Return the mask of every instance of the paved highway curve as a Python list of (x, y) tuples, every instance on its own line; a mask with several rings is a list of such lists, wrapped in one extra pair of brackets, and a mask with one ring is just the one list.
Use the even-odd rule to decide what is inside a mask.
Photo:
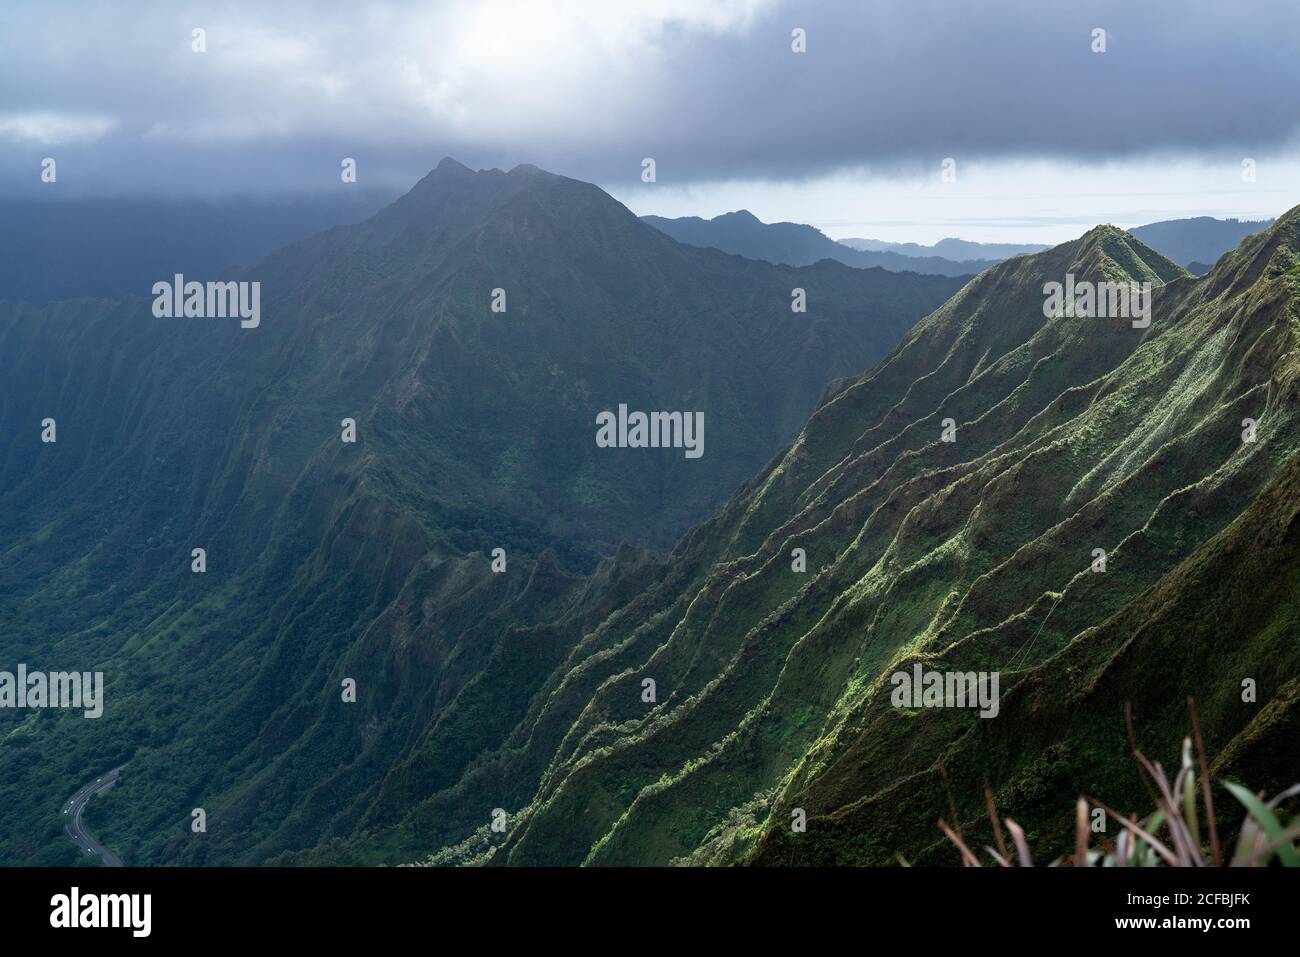
[(97, 854), (101, 859), (103, 867), (123, 867), (122, 860), (110, 850), (99, 843), (87, 829), (82, 818), (85, 808), (91, 798), (106, 791), (115, 785), (122, 765), (112, 769), (81, 788), (65, 806), (63, 813), (66, 819), (64, 826), (65, 834), (85, 852)]

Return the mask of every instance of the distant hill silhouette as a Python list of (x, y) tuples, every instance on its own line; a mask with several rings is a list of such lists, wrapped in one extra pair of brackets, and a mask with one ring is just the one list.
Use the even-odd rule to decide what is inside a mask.
[(946, 238), (932, 245), (912, 243), (895, 243), (879, 240), (850, 238), (838, 241), (857, 250), (894, 252), (911, 257), (940, 257), (951, 261), (964, 262), (979, 260), (988, 261), (998, 261), (1015, 256), (1040, 252), (1050, 248), (1042, 244), (984, 243), (952, 238)]
[[(944, 275), (975, 274), (1007, 258), (1040, 252), (1050, 247), (1038, 244), (980, 243), (950, 237), (930, 246), (859, 238), (834, 241), (813, 226), (786, 222), (765, 224), (745, 209), (706, 220), (698, 217), (668, 218), (647, 215), (641, 218), (681, 242), (699, 246), (710, 246), (750, 258), (777, 263), (806, 264), (822, 259), (833, 259), (859, 268), (877, 266), (893, 271), (912, 271)], [(1129, 231), (1157, 252), (1186, 267), (1196, 262), (1202, 275), (1223, 255), (1240, 244), (1245, 237), (1264, 230), (1273, 220), (1251, 221), (1197, 217), (1157, 222)]]
[(1215, 219), (1208, 216), (1157, 222), (1129, 230), (1132, 234), (1154, 249), (1183, 266), (1189, 266), (1193, 263), (1201, 264), (1200, 274), (1204, 273), (1226, 253), (1235, 248), (1248, 236), (1262, 231), (1272, 224), (1273, 220), (1250, 221), (1233, 219)]
[(992, 261), (957, 262), (939, 257), (913, 257), (897, 253), (857, 250), (834, 241), (813, 226), (786, 222), (766, 224), (747, 210), (739, 210), (706, 220), (699, 217), (667, 218), (651, 215), (641, 217), (645, 221), (680, 242), (696, 246), (711, 247), (753, 259), (795, 265), (808, 265), (827, 258), (859, 268), (879, 267), (894, 272), (906, 271), (951, 276), (973, 275), (992, 265)]

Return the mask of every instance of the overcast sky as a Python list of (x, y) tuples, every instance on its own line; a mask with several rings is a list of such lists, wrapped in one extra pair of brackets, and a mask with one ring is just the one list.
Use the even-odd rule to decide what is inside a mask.
[[(133, 1), (113, 4), (8, 0), (0, 8), (0, 193), (55, 187), (65, 194), (270, 192), (339, 187), (339, 159), (355, 157), (361, 184), (406, 188), (447, 154), (475, 167), (529, 163), (597, 183), (640, 213), (712, 215), (745, 206), (765, 220), (811, 221), (832, 235), (930, 241), (949, 235), (988, 240), (1060, 241), (1102, 221), (1128, 225), (1185, 215), (1271, 217), (1300, 202), (1300, 21), (1294, 0), (1159, 0), (1100, 2), (1069, 0), (830, 0), (795, 3), (776, 0), (529, 2), (346, 3)], [(58, 159), (58, 184), (38, 182), (43, 157)], [(639, 180), (645, 156), (656, 159), (657, 182)], [(791, 51), (794, 28), (806, 30), (807, 53)], [(206, 53), (192, 51), (194, 29), (206, 31)], [(955, 160), (955, 181), (940, 178), (944, 158)], [(1242, 177), (1244, 159), (1255, 160), (1254, 181)], [(1105, 30), (1105, 52), (1094, 52), (1096, 29)]]

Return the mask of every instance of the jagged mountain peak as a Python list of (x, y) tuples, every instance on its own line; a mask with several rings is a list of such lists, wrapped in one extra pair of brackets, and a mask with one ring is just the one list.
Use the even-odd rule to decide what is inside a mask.
[(753, 213), (746, 209), (741, 209), (734, 211), (724, 213), (714, 217), (715, 221), (731, 222), (738, 223), (757, 223), (761, 224), (761, 222)]
[(538, 176), (553, 177), (559, 179), (563, 179), (559, 175), (550, 172), (530, 163), (522, 163), (516, 165), (510, 169), (508, 175), (519, 176)]
[[(1100, 272), (1096, 278), (1114, 281), (1151, 282), (1155, 285), (1160, 285), (1188, 275), (1183, 268), (1124, 230), (1109, 223), (1094, 227), (1073, 243), (1066, 244), (1075, 264), (1083, 268)], [(1035, 256), (1048, 256), (1050, 251)]]
[(512, 237), (517, 250), (552, 259), (556, 252), (545, 245), (557, 237), (594, 249), (616, 235), (621, 242), (637, 242), (636, 236), (661, 247), (656, 231), (645, 229), (628, 209), (596, 185), (549, 172), (531, 164), (519, 164), (507, 171), (497, 168), (473, 169), (450, 157), (445, 157), (407, 192), (363, 222), (333, 230), (273, 256), (270, 262), (289, 262), (290, 268), (309, 269), (324, 261), (336, 262), (339, 269), (348, 268), (339, 258), (351, 260), (369, 255), (381, 257), (371, 268), (390, 273), (412, 258), (428, 267), (474, 236)]
[(547, 171), (528, 163), (519, 164), (506, 171), (494, 167), (475, 170), (450, 157), (445, 157), (393, 205), (412, 206), (431, 203), (440, 204), (453, 194), (482, 202), (496, 196), (507, 196), (520, 189), (559, 188), (573, 188), (582, 187), (599, 191), (596, 187)]
[(461, 172), (468, 173), (473, 172), (469, 167), (450, 156), (445, 156), (439, 161), (433, 172)]

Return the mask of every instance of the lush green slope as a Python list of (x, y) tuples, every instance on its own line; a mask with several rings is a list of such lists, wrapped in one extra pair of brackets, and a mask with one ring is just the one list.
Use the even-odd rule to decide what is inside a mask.
[[(982, 783), (988, 778), (1003, 808), (1049, 844), (1061, 837), (1080, 790), (1125, 807), (1139, 796), (1120, 708), (1132, 700), (1143, 747), (1165, 758), (1178, 752), (1188, 695), (1199, 698), (1210, 749), (1222, 754), (1220, 769), (1249, 768), (1254, 788), (1293, 783), (1287, 736), (1295, 721), (1295, 499), (1300, 214), (1293, 212), (1196, 280), (1122, 231), (1102, 226), (1076, 242), (990, 269), (925, 321), (876, 369), (826, 396), (793, 445), (712, 519), (686, 537), (636, 596), (595, 627), (570, 616), (558, 621), (571, 650), (532, 694), (524, 720), (475, 742), (485, 749), (453, 780), (443, 759), (461, 733), (455, 719), (435, 723), (409, 758), (390, 773), (355, 837), (286, 861), (402, 860), (436, 848), (432, 863), (889, 863), (898, 852), (923, 861), (954, 862), (934, 827), (943, 800), (936, 765), (946, 763), (964, 817), (982, 814)], [(968, 710), (894, 708), (887, 676), (920, 660), (933, 668), (1000, 672), (1003, 706), (998, 718), (981, 719)], [(1121, 320), (1043, 317), (1043, 285), (1070, 274), (1081, 279), (1150, 281), (1157, 286), (1149, 329)], [(495, 834), (487, 826), (491, 807), (510, 811), (509, 831)], [(808, 573), (792, 571), (792, 549), (807, 549)], [(1258, 701), (1241, 701), (1241, 679), (1256, 680)], [(809, 815), (806, 834), (789, 828), (796, 807)], [(643, 679), (657, 681), (658, 701), (643, 701)], [(956, 442), (940, 442), (945, 418), (957, 424)], [(1095, 548), (1108, 552), (1105, 572), (1092, 571)], [(1259, 423), (1254, 442), (1242, 441), (1245, 418)]]
[[(476, 172), (446, 160), (407, 195), (363, 224), (337, 228), (279, 252), (238, 278), (262, 282), (261, 326), (245, 330), (233, 319), (154, 319), (148, 298), (0, 307), (0, 668), (104, 670), (108, 702), (101, 720), (47, 712), (0, 712), (0, 862), (71, 861), (56, 809), (86, 778), (128, 760), (120, 785), (93, 811), (97, 833), (132, 862), (257, 860), (351, 831), (377, 801), (381, 782), (435, 726), (462, 729), (437, 772), (450, 775), (528, 707), (528, 696), (569, 652), (557, 619), (593, 628), (626, 596), (644, 590), (647, 558), (617, 543), (664, 544), (704, 516), (793, 436), (829, 381), (867, 366), (960, 286), (957, 280), (841, 267), (781, 268), (673, 243), (594, 187), (528, 167)], [(635, 409), (704, 412), (705, 455), (686, 460), (681, 449), (597, 449), (595, 415), (622, 402)], [(200, 840), (187, 830), (192, 807), (207, 809), (210, 831)], [(493, 575), (486, 552), (506, 548), (507, 572)], [(190, 572), (191, 548), (207, 549), (207, 573)], [(359, 682), (356, 705), (340, 702), (343, 678)], [(807, 289), (808, 312), (791, 312), (791, 289)], [(40, 421), (57, 420), (58, 442), (40, 442)], [(358, 442), (339, 441), (343, 418), (356, 419)], [(472, 708), (472, 697), (497, 686), (511, 691)], [(492, 289), (506, 290), (506, 312), (490, 311)]]
[[(1296, 642), (1300, 212), (1291, 213), (1197, 278), (1113, 227), (987, 270), (926, 318), (872, 371), (829, 387), (792, 443), (665, 556), (610, 544), (635, 527), (653, 543), (719, 490), (702, 491), (650, 460), (596, 455), (588, 414), (600, 380), (668, 409), (702, 382), (721, 429), (759, 435), (761, 414), (802, 416), (786, 384), (834, 374), (843, 342), (869, 353), (869, 312), (851, 310), (885, 274), (824, 264), (799, 271), (672, 244), (592, 189), (529, 169), (479, 175), (447, 163), (401, 202), (367, 223), (288, 250), (259, 268), (273, 301), (258, 341), (234, 325), (157, 330), (139, 323), (140, 302), (10, 310), (0, 332), (16, 383), (0, 412), (5, 435), (34, 434), (4, 446), (3, 654), (36, 666), (105, 668), (111, 708), (100, 722), (48, 714), (5, 716), (1, 754), (6, 860), (62, 860), (55, 807), (86, 777), (129, 759), (93, 826), (131, 862), (614, 864), (955, 862), (933, 825), (947, 806), (936, 768), (945, 765), (961, 819), (978, 832), (984, 780), (1045, 854), (1063, 841), (1078, 791), (1126, 808), (1143, 797), (1127, 751), (1121, 706), (1131, 701), (1142, 748), (1168, 761), (1178, 750), (1187, 695), (1196, 695), (1216, 769), (1269, 789), (1293, 783), (1298, 661)], [(1001, 674), (1000, 714), (893, 706), (889, 674), (913, 666)], [(1153, 283), (1152, 323), (1044, 315), (1044, 283), (1075, 279)], [(789, 287), (800, 284), (844, 305), (836, 323), (789, 326)], [(477, 291), (504, 284), (529, 322), (497, 329)], [(618, 491), (606, 500), (566, 491), (585, 465)], [(357, 409), (361, 443), (337, 442), (339, 409)], [(43, 448), (29, 425), (58, 412), (60, 443)], [(483, 551), (502, 541), (511, 551), (508, 573), (492, 575)], [(188, 548), (209, 547), (209, 573), (189, 574)], [(207, 809), (209, 832), (189, 833), (189, 809)], [(358, 680), (357, 704), (339, 701), (343, 678)], [(646, 352), (677, 339), (672, 363)], [(807, 812), (807, 833), (790, 831), (794, 810)], [(720, 287), (746, 306), (718, 305)]]

